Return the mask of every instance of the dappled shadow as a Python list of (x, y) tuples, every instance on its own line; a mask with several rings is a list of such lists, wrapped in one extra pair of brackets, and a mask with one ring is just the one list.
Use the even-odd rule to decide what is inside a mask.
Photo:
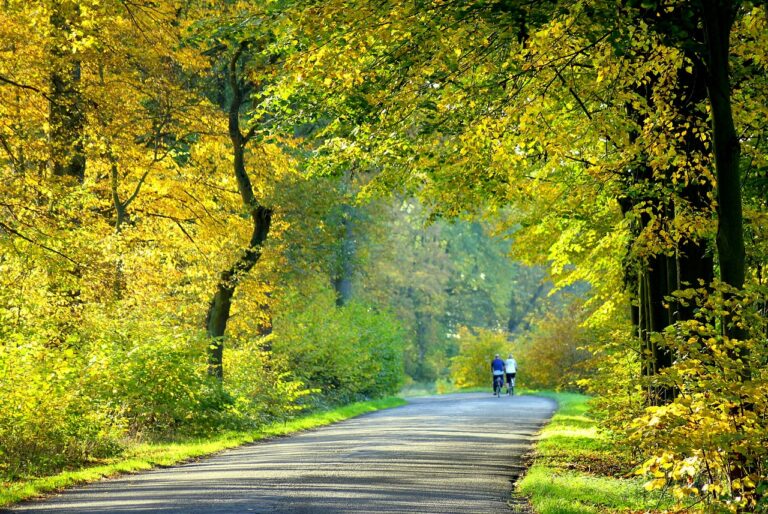
[(201, 461), (103, 482), (65, 493), (48, 501), (27, 503), (12, 511), (30, 513), (54, 512), (71, 513), (236, 513), (253, 512), (330, 513), (376, 512), (397, 513), (481, 513), (510, 512), (511, 483), (522, 471), (522, 454), (528, 449), (537, 430), (552, 411), (553, 404), (547, 400), (523, 397), (499, 398), (475, 393), (433, 398), (420, 398), (401, 408), (372, 414), (318, 430), (230, 450)]

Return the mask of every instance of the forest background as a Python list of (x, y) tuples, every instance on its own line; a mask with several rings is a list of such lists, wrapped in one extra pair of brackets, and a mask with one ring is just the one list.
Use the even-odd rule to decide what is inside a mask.
[(55, 470), (119, 453), (126, 442), (256, 426), (303, 410), (392, 394), (406, 382), (451, 381), (457, 385), (486, 385), (484, 368), (491, 353), (513, 351), (520, 361), (521, 380), (528, 387), (580, 387), (597, 395), (605, 427), (655, 488), (671, 488), (681, 503), (747, 511), (765, 508), (768, 399), (766, 336), (766, 88), (768, 8), (763, 2), (690, 1), (612, 2), (576, 1), (369, 2), (361, 0), (291, 1), (2, 0), (0, 12), (0, 281), (0, 472), (6, 480)]

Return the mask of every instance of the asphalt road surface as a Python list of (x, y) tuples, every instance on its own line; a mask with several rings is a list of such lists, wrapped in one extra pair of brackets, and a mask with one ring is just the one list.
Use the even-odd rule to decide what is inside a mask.
[(386, 513), (485, 514), (525, 512), (524, 503), (510, 498), (513, 484), (523, 469), (523, 456), (529, 449), (536, 433), (555, 410), (555, 404), (547, 399), (524, 396), (495, 398), (489, 393), (471, 393), (413, 399), (406, 406), (369, 414), (317, 430), (233, 449), (199, 461), (118, 478), (67, 491), (49, 499), (21, 504), (10, 513), (131, 513), (217, 514), (264, 513)]

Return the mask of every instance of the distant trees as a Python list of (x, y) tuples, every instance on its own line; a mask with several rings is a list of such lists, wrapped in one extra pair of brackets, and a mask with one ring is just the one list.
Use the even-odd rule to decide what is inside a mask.
[(358, 297), (390, 307), (410, 330), (405, 350), (406, 373), (416, 381), (431, 381), (448, 376), (451, 358), (459, 352), (460, 342), (455, 338), (462, 327), (498, 331), (506, 328), (511, 318), (522, 333), (533, 317), (562, 300), (558, 295), (548, 298), (541, 292), (552, 286), (546, 282), (543, 270), (509, 262), (509, 242), (489, 234), (490, 226), (481, 222), (436, 220), (428, 224), (423, 206), (411, 199), (394, 204), (379, 215), (383, 225), (373, 229), (377, 234), (376, 238), (361, 246), (359, 250), (368, 254)]

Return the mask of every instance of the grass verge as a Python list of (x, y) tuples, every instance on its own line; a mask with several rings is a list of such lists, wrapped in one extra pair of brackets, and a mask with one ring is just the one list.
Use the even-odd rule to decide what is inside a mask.
[(284, 422), (272, 423), (254, 431), (221, 433), (206, 439), (192, 439), (167, 443), (144, 443), (129, 447), (121, 455), (102, 464), (81, 469), (66, 471), (50, 476), (40, 477), (0, 484), (0, 508), (28, 499), (76, 485), (97, 481), (103, 478), (165, 466), (172, 465), (259, 440), (286, 435), (330, 424), (374, 411), (404, 405), (405, 401), (400, 398), (386, 398), (386, 399), (355, 403), (327, 411), (314, 413)]
[(629, 466), (616, 456), (607, 437), (597, 430), (595, 419), (590, 416), (587, 396), (571, 393), (536, 392), (531, 394), (553, 398), (559, 403), (559, 409), (549, 424), (543, 429), (536, 447), (533, 464), (522, 481), (518, 482), (518, 491), (529, 498), (537, 514), (586, 514), (610, 512), (640, 512), (653, 511), (669, 506), (667, 499), (657, 493), (647, 492), (643, 487), (643, 479), (625, 478)]

